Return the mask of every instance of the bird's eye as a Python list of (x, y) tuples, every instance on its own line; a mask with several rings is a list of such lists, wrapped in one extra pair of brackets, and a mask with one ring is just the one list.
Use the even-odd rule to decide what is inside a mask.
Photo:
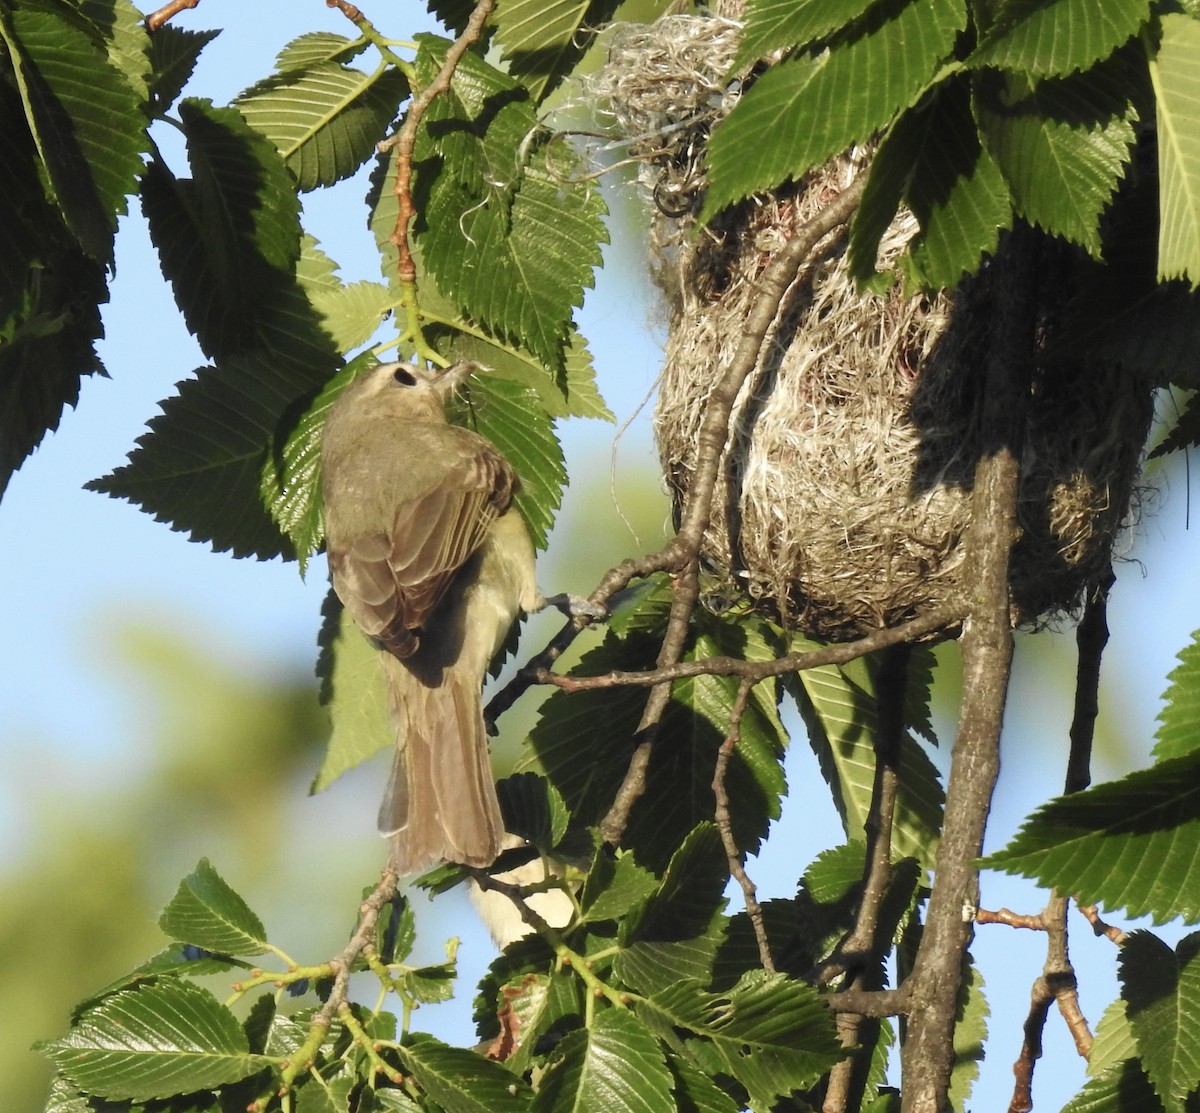
[(398, 385), (411, 387), (416, 385), (417, 381), (415, 377), (409, 369), (402, 365), (393, 372), (393, 379)]

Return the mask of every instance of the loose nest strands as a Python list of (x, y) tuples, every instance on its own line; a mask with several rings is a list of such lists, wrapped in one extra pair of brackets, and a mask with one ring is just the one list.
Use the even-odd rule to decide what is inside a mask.
[[(844, 261), (844, 237), (834, 235), (821, 244), (786, 298), (755, 369), (737, 401), (702, 554), (725, 581), (721, 594), (735, 593), (786, 625), (825, 639), (848, 639), (919, 615), (949, 599), (960, 588), (975, 466), (980, 456), (979, 405), (992, 302), (988, 268), (949, 297), (864, 296), (855, 291)], [(1129, 509), (1152, 408), (1151, 390), (1112, 369), (1057, 362), (1040, 367), (1029, 409), (1010, 585), (1014, 624), (1036, 626), (1076, 609), (1085, 590), (1103, 578)], [(675, 206), (655, 215), (656, 276), (671, 304), (670, 332), (654, 423), (660, 458), (677, 504), (688, 494), (707, 395), (731, 360), (756, 292), (755, 279), (773, 253), (847, 184), (860, 167), (841, 157), (797, 186), (743, 207), (702, 231)], [(639, 31), (637, 39), (614, 47), (602, 78), (618, 128), (636, 139), (659, 175), (655, 182), (685, 180), (692, 195), (699, 186), (695, 158), (718, 113), (697, 111), (696, 89), (707, 107), (732, 55), (728, 22), (674, 16)], [(901, 212), (881, 243), (879, 266), (891, 268), (918, 227), (912, 215)], [(1045, 275), (1042, 329), (1047, 343), (1070, 271)], [(701, 49), (711, 31), (712, 54)]]

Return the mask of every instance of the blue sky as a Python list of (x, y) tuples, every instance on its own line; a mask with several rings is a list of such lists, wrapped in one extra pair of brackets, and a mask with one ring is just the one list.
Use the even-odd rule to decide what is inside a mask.
[[(303, 583), (292, 565), (235, 560), (189, 541), (125, 503), (82, 491), (82, 484), (120, 464), (171, 385), (204, 361), (184, 328), (153, 257), (139, 214), (123, 219), (118, 242), (118, 269), (101, 352), (112, 378), (85, 381), (81, 403), (15, 476), (0, 508), (0, 572), (6, 620), (0, 632), (0, 740), (8, 773), (0, 790), (1, 865), (14, 866), (28, 850), (29, 801), (53, 796), (53, 777), (117, 786), (130, 772), (139, 708), (105, 668), (105, 635), (119, 615), (152, 616), (268, 675), (311, 665), (325, 574), (317, 561)], [(1116, 587), (1110, 620), (1113, 632), (1102, 701), (1112, 745), (1097, 756), (1097, 780), (1113, 777), (1145, 761), (1166, 676), (1200, 620), (1200, 539), (1184, 527), (1188, 500), (1182, 461), (1160, 476)], [(640, 270), (641, 243), (617, 242), (580, 319), (592, 343), (602, 389), (621, 422), (634, 414), (658, 373), (662, 315)], [(1003, 845), (1021, 819), (1060, 784), (1071, 692), (1050, 689), (1037, 644), (1022, 638), (1004, 742), (1004, 765), (989, 847)], [(258, 0), (251, 30), (245, 6), (210, 2), (176, 18), (180, 26), (200, 28), (228, 19), (231, 26), (207, 49), (190, 91), (221, 103), (258, 77), (279, 46), (307, 30), (351, 31), (343, 17), (317, 0)], [(976, 1108), (993, 1107), (1008, 1093), (1029, 986), (1040, 969), (1040, 948), (1023, 933), (985, 927), (980, 951), (994, 1011), (1006, 1020), (977, 1092)], [(344, 186), (305, 198), (306, 222), (350, 279), (378, 277), (378, 262), (363, 222), (362, 189)], [(786, 893), (801, 863), (837, 840), (830, 807), (805, 804), (823, 793), (797, 791), (754, 879), (765, 889)], [(1113, 949), (1076, 920), (1074, 957), (1080, 963), (1085, 1012), (1093, 1024), (1115, 991)], [(1057, 1017), (1051, 1017), (1047, 1054), (1059, 1057), (1037, 1080), (1043, 1108), (1058, 1108), (1083, 1078)], [(593, 423), (568, 430), (570, 458), (591, 468), (606, 465), (616, 430)], [(635, 471), (652, 456), (647, 416), (643, 413), (619, 442), (620, 465)], [(984, 882), (984, 904), (1037, 911), (1029, 888), (989, 875)], [(415, 4), (367, 13), (398, 36), (429, 28)], [(819, 776), (802, 742), (789, 759), (789, 780), (799, 787)], [(363, 839), (372, 840), (373, 802), (363, 813)], [(590, 583), (553, 583), (553, 590), (589, 591)], [(477, 942), (474, 962), (487, 961), (486, 948)]]

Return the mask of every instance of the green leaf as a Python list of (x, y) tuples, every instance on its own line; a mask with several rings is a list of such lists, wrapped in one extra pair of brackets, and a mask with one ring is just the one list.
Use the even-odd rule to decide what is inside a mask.
[(710, 1074), (727, 1073), (747, 1088), (752, 1108), (770, 1108), (776, 1098), (811, 1085), (845, 1054), (835, 1034), (833, 1017), (815, 989), (786, 975), (752, 971), (726, 994), (712, 994), (695, 982), (678, 982), (637, 1005), (637, 1012), (653, 1027), (683, 1028), (702, 1038), (688, 1042), (688, 1050)]
[(502, 56), (508, 64), (508, 72), (528, 89), (535, 103), (539, 102), (568, 75), (619, 6), (619, 0), (513, 0), (498, 7), (493, 18)]
[[(831, 789), (849, 839), (861, 839), (869, 811), (874, 779), (877, 720), (873, 668), (865, 660), (859, 660), (846, 665), (829, 665), (803, 671), (794, 685), (811, 744)], [(906, 732), (901, 742), (899, 793), (892, 835), (893, 858), (912, 857), (931, 869), (937, 844), (944, 798), (936, 769), (922, 747)], [(795, 639), (796, 649), (809, 642)]]
[(271, 1061), (249, 1053), (247, 1038), (235, 1017), (210, 992), (185, 981), (167, 980), (111, 996), (84, 1014), (65, 1037), (37, 1045), (74, 1084), (94, 1096), (112, 1100), (142, 1101), (223, 1086), (259, 1071)]
[(132, 501), (174, 529), (187, 531), (192, 540), (211, 542), (218, 551), (230, 550), (235, 556), (255, 555), (264, 559), (291, 552), (290, 544), (263, 506), (260, 495), (265, 458), (284, 414), (297, 398), (319, 386), (319, 365), (304, 369), (264, 352), (226, 358), (219, 367), (197, 368), (196, 377), (178, 384), (178, 394), (162, 403), (162, 414), (152, 419), (127, 464), (85, 486), (89, 489)]
[(684, 979), (708, 980), (723, 925), (724, 890), (729, 878), (728, 865), (720, 838), (714, 826), (708, 822), (692, 831), (673, 855), (657, 889), (639, 912), (627, 914), (619, 925), (620, 952), (614, 961), (614, 971), (620, 979), (640, 993), (651, 993)]
[(569, 417), (597, 418), (613, 422), (615, 418), (596, 387), (594, 366), (584, 338), (573, 325), (569, 331), (564, 375), (556, 378), (532, 354), (522, 350), (515, 350), (496, 341), (466, 333), (455, 334), (453, 346), (454, 358), (471, 359), (488, 368), (490, 375), (512, 380), (534, 390), (547, 414), (554, 419)]
[(506, 831), (518, 835), (547, 856), (552, 853), (566, 834), (570, 815), (562, 796), (546, 778), (528, 772), (512, 774), (496, 784)]
[(1136, 1059), (1129, 1059), (1104, 1072), (1100, 1077), (1094, 1078), (1063, 1108), (1062, 1113), (1162, 1113), (1163, 1108), (1145, 1074)]
[(1181, 14), (1168, 14), (1161, 17), (1162, 37), (1159, 50), (1150, 67), (1157, 105), (1159, 168), (1161, 208), (1158, 271), (1159, 279), (1186, 278), (1193, 289), (1200, 287), (1200, 20)]
[(322, 702), (330, 711), (332, 729), (324, 759), (311, 787), (313, 793), (325, 790), (343, 773), (367, 760), (384, 747), (394, 743), (389, 721), (386, 689), (376, 650), (362, 634), (352, 619), (343, 609), (331, 588), (322, 607), (323, 621), (320, 638), (322, 651), (318, 669), (323, 681)]
[(520, 1113), (530, 1108), (532, 1094), (527, 1084), (500, 1065), (471, 1051), (450, 1047), (429, 1036), (418, 1034), (400, 1049), (400, 1056), (408, 1073), (413, 1075), (423, 1091), (447, 1113)]
[(1149, 0), (1108, 0), (1098, 5), (1092, 0), (1007, 0), (968, 62), (975, 66), (994, 66), (1042, 77), (1066, 75), (1088, 67), (1112, 54), (1118, 47), (1137, 34), (1150, 15)]
[(672, 1107), (677, 1113), (737, 1113), (741, 1106), (705, 1073), (681, 1056), (673, 1055), (668, 1058), (667, 1065), (674, 1078), (674, 1103)]
[(276, 69), (282, 73), (297, 70), (305, 70), (324, 62), (344, 62), (367, 49), (370, 43), (364, 37), (352, 40), (344, 36), (329, 32), (311, 32), (302, 35), (286, 44), (276, 57)]
[(637, 907), (644, 904), (659, 888), (659, 879), (638, 865), (632, 855), (627, 852), (619, 852), (615, 858), (602, 848), (597, 854), (579, 895), (582, 912), (580, 923), (592, 923), (620, 919)]
[(223, 880), (207, 858), (201, 859), (195, 870), (182, 880), (176, 893), (160, 915), (158, 923), (164, 934), (218, 954), (241, 955), (258, 955), (268, 950), (265, 928), (243, 899)]
[(451, 415), (480, 433), (495, 445), (516, 470), (522, 483), (514, 504), (524, 518), (536, 547), (544, 549), (567, 479), (562, 450), (550, 420), (534, 392), (512, 381), (481, 375), (473, 379), (470, 391), (470, 410), (465, 413)]
[(1137, 1055), (1137, 1043), (1126, 1015), (1126, 1003), (1124, 999), (1118, 998), (1109, 1004), (1096, 1027), (1094, 1040), (1089, 1051), (1086, 1068), (1089, 1077), (1098, 1078), (1109, 1069)]
[(1168, 1113), (1183, 1113), (1186, 1097), (1200, 1084), (1200, 1046), (1194, 1036), (1200, 1024), (1200, 933), (1185, 937), (1174, 951), (1168, 945), (1148, 931), (1133, 931), (1121, 948), (1119, 966), (1127, 1017), (1137, 1042), (1141, 1062)]
[(1178, 916), (1190, 923), (1200, 918), (1200, 751), (1193, 751), (1122, 778), (1053, 801), (1037, 810), (1006, 848), (984, 859), (985, 866), (1037, 879), (1043, 886), (1074, 894), (1083, 905), (1103, 902), (1108, 909), (1124, 908), (1132, 918), (1149, 913), (1156, 924)]
[(774, 52), (807, 46), (853, 23), (872, 7), (876, 0), (756, 0), (750, 0), (746, 7), (745, 26), (732, 69), (736, 71), (748, 66)]
[[(29, 0), (19, 6), (0, 9), (0, 39), (4, 42), (49, 189), (71, 231), (88, 254), (102, 263), (110, 261), (117, 216), (126, 210), (125, 196), (132, 192), (148, 146), (142, 91), (130, 81), (128, 70), (114, 66), (95, 27), (65, 6), (45, 0)], [(140, 33), (143, 52), (148, 46), (144, 31)]]
[(1100, 256), (1100, 217), (1118, 186), (1134, 140), (1132, 121), (1135, 114), (1120, 83), (1120, 75), (1109, 68), (1067, 78), (1046, 80), (1036, 85), (1012, 75), (977, 84), (976, 114), (987, 148), (1007, 180), (1017, 211), (1026, 221), (1084, 247), (1094, 257)]
[(279, 528), (289, 539), (300, 564), (301, 574), (305, 572), (308, 558), (317, 550), (324, 537), (321, 501), (321, 437), (327, 412), (341, 392), (365, 366), (376, 363), (373, 355), (366, 353), (346, 366), (327, 382), (298, 417), (282, 445), (273, 444), (263, 463), (259, 491), (263, 504)]
[(568, 1033), (547, 1067), (532, 1105), (534, 1113), (553, 1113), (567, 1109), (585, 1113), (658, 1113), (673, 1106), (671, 1095), (673, 1079), (665, 1064), (663, 1052), (657, 1041), (637, 1015), (625, 1009), (612, 1007), (601, 1011), (587, 1028)]
[(985, 1057), (989, 1008), (983, 992), (984, 984), (983, 978), (968, 952), (963, 955), (963, 977), (959, 989), (958, 1016), (953, 1035), (954, 1055), (948, 1097), (954, 1110), (968, 1110), (973, 1086), (978, 1079), (981, 1064)]
[(395, 307), (395, 299), (390, 291), (380, 283), (360, 281), (345, 285), (337, 275), (337, 266), (321, 249), (311, 236), (304, 235), (296, 275), (301, 287), (320, 318), (321, 326), (339, 352), (348, 353), (360, 347), (372, 338), (385, 318)]
[(302, 191), (331, 185), (355, 173), (369, 159), (395, 117), (400, 104), (409, 91), (407, 80), (400, 69), (387, 67), (370, 74), (332, 61), (319, 61), (303, 69), (292, 68), (260, 82), (241, 94), (234, 102), (250, 125), (274, 143)]
[(168, 111), (191, 77), (201, 52), (221, 32), (217, 29), (193, 31), (181, 28), (172, 23), (166, 23), (159, 27), (150, 38), (150, 43), (153, 79), (149, 90), (156, 113), (162, 114)]
[(710, 146), (710, 184), (701, 219), (706, 219), (732, 203), (790, 179), (797, 180), (815, 166), (886, 125), (899, 110), (916, 102), (967, 21), (963, 0), (885, 0), (875, 6), (852, 40), (840, 43), (816, 57), (795, 58), (774, 66), (755, 82), (714, 131)]
[(190, 329), (208, 356), (219, 357), (260, 342), (261, 317), (280, 291), (294, 285), (295, 266), (300, 253), (299, 204), (291, 177), (271, 143), (251, 128), (234, 108), (216, 108), (206, 101), (186, 99), (179, 106), (193, 179), (175, 179), (161, 163), (151, 164), (142, 191), (143, 204), (162, 263)]
[(995, 251), (1001, 230), (1012, 226), (1012, 211), (1008, 187), (996, 162), (982, 146), (971, 110), (967, 83), (961, 80), (944, 83), (922, 111), (910, 113), (899, 123), (876, 157), (884, 158), (884, 147), (892, 147), (887, 157), (909, 162), (904, 199), (919, 220), (920, 230), (911, 242), (904, 263), (913, 277), (926, 288), (954, 287), (964, 273), (973, 273), (982, 255)]
[(1192, 634), (1192, 643), (1178, 654), (1179, 664), (1169, 675), (1170, 684), (1164, 696), (1164, 706), (1158, 717), (1160, 724), (1153, 756), (1159, 761), (1180, 757), (1200, 749), (1200, 632)]
[[(491, 332), (530, 351), (555, 373), (562, 370), (571, 317), (601, 260), (599, 245), (607, 241), (602, 198), (590, 182), (574, 180), (579, 158), (562, 144), (548, 146), (528, 143), (536, 122), (521, 86), (469, 53), (456, 71), (450, 94), (435, 101), (427, 118), (427, 138), (418, 144), (417, 155), (426, 171), (417, 175), (418, 207), (425, 223), (414, 230), (425, 260), (448, 297)], [(417, 62), (419, 76), (427, 81), (441, 64), (448, 43), (422, 36)], [(383, 188), (379, 206), (394, 213), (394, 205)]]

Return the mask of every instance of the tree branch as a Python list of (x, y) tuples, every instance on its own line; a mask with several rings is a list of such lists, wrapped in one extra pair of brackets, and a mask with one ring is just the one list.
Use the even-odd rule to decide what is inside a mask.
[[(853, 927), (837, 946), (830, 961), (852, 973), (851, 989), (876, 990), (881, 987), (878, 970), (870, 960), (885, 953), (887, 940), (880, 940), (881, 910), (891, 881), (892, 828), (900, 780), (901, 741), (904, 733), (904, 712), (911, 645), (902, 642), (885, 650), (876, 680), (877, 724), (875, 744), (875, 769), (870, 808), (865, 827), (867, 839), (861, 899)], [(852, 1051), (831, 1070), (821, 1113), (848, 1113), (859, 1105), (876, 1040), (862, 1037), (867, 1018), (861, 1014), (838, 1013), (838, 1033), (843, 1045)]]
[(963, 962), (978, 902), (978, 859), (999, 767), (999, 743), (1013, 650), (1008, 584), (1009, 557), (1017, 533), (1016, 512), (1021, 451), (1034, 348), (1033, 260), (1026, 229), (1010, 234), (988, 270), (993, 292), (991, 341), (985, 368), (981, 457), (976, 467), (971, 522), (966, 534), (969, 610), (961, 638), (964, 684), (941, 837), (927, 917), (912, 974), (912, 1007), (902, 1055), (902, 1113), (941, 1113), (954, 1059), (953, 1038)]
[(754, 682), (744, 678), (739, 686), (731, 713), (728, 731), (718, 751), (712, 786), (716, 802), (715, 821), (725, 849), (731, 875), (738, 881), (743, 893), (747, 915), (753, 928), (763, 969), (773, 974), (776, 970), (757, 897), (757, 888), (744, 869), (742, 853), (733, 836), (729, 801), (725, 780), (729, 762), (741, 736), (741, 723)]
[[(707, 401), (697, 438), (695, 467), (683, 507), (678, 535), (661, 552), (669, 561), (645, 558), (618, 566), (603, 579), (591, 601), (604, 605), (614, 592), (625, 586), (636, 570), (655, 563), (676, 573), (671, 611), (664, 640), (656, 662), (659, 669), (674, 667), (682, 654), (699, 590), (698, 563), (702, 541), (710, 520), (714, 493), (729, 432), (730, 418), (740, 390), (758, 362), (764, 340), (802, 266), (825, 236), (846, 222), (858, 206), (866, 180), (861, 174), (835, 199), (795, 234), (767, 264), (758, 280), (758, 294), (745, 321), (738, 347)], [(638, 742), (612, 805), (600, 824), (601, 836), (611, 844), (620, 843), (633, 806), (643, 793), (651, 753), (670, 694), (670, 682), (654, 682), (637, 731)]]

